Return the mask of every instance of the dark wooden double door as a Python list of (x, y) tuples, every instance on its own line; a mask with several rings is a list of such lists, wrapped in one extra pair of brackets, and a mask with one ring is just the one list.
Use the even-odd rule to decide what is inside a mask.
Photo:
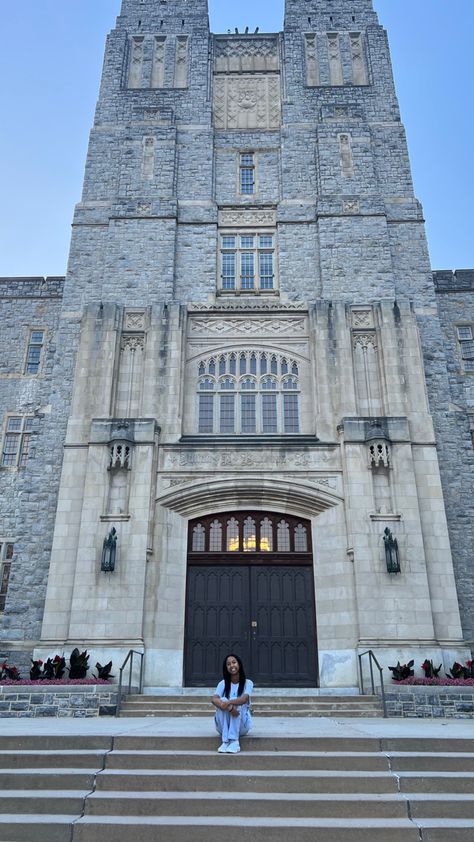
[(312, 552), (300, 557), (289, 549), (288, 553), (238, 553), (231, 560), (228, 553), (216, 554), (210, 560), (207, 552), (197, 553), (190, 552), (188, 556), (185, 651), (185, 682), (187, 686), (213, 686), (221, 676), (222, 662), (227, 653), (235, 653), (241, 657), (248, 676), (260, 686), (317, 686), (318, 678)]

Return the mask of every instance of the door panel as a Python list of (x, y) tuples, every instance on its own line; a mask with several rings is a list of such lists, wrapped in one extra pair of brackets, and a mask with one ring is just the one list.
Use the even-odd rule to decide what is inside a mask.
[(188, 569), (185, 662), (185, 681), (188, 686), (212, 686), (220, 676), (222, 660), (230, 651), (242, 657), (248, 675), (258, 684), (270, 686), (316, 686), (318, 678), (313, 575), (311, 567), (259, 565), (245, 566), (190, 565)]
[(312, 567), (281, 567), (263, 566), (250, 569), (251, 639), (252, 671), (256, 682), (272, 686), (316, 686), (318, 676)]
[(221, 568), (214, 566), (189, 566), (187, 580), (185, 666), (185, 683), (189, 686), (214, 686), (220, 677), (223, 658), (231, 652), (240, 656), (245, 664), (249, 663), (248, 640), (249, 618), (249, 568), (240, 566)]

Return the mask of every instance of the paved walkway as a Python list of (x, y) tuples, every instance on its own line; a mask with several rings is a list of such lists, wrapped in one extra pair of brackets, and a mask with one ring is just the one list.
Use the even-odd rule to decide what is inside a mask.
[[(474, 720), (444, 719), (323, 718), (286, 718), (258, 716), (254, 718), (252, 736), (257, 737), (339, 737), (354, 738), (367, 737), (384, 738), (407, 737), (442, 738), (474, 738)], [(95, 735), (160, 736), (216, 736), (211, 712), (209, 717), (155, 718), (118, 718), (111, 717), (89, 718), (18, 718), (0, 719), (0, 735), (28, 736), (33, 735)]]

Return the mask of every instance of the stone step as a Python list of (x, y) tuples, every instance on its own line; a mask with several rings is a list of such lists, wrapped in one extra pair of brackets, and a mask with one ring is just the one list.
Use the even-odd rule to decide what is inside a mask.
[(42, 751), (35, 751), (31, 749), (22, 751), (4, 750), (0, 747), (0, 771), (5, 768), (14, 769), (54, 767), (98, 769), (103, 768), (106, 751), (101, 750), (69, 750), (53, 749)]
[(420, 835), (414, 824), (407, 819), (335, 819), (306, 819), (250, 818), (245, 816), (189, 817), (115, 817), (112, 824), (108, 816), (100, 817), (84, 816), (74, 827), (73, 842), (128, 842), (132, 837), (135, 842), (155, 842), (160, 839), (165, 839), (169, 842), (185, 842), (190, 839), (194, 842), (237, 842), (288, 842), (288, 838), (296, 842), (420, 842)]
[[(233, 768), (244, 768), (248, 770), (273, 770), (277, 764), (279, 770), (306, 770), (311, 769), (330, 770), (389, 771), (389, 759), (381, 753), (344, 752), (336, 753), (314, 752), (278, 752), (277, 759), (274, 752), (250, 752), (246, 751), (230, 759)], [(163, 769), (210, 770), (217, 768), (228, 768), (230, 758), (226, 755), (216, 755), (215, 746), (213, 751), (190, 751), (185, 754), (171, 751), (145, 751), (137, 752), (116, 750), (106, 757), (106, 769), (127, 769), (150, 770)]]
[(29, 790), (0, 790), (0, 797), (1, 813), (16, 814), (27, 814), (34, 813), (69, 816), (75, 817), (81, 815), (83, 811), (84, 799), (90, 794), (92, 790), (55, 790), (38, 788), (33, 791)]
[(218, 791), (214, 792), (175, 792), (162, 793), (120, 792), (95, 792), (86, 800), (85, 815), (158, 816), (234, 816), (288, 818), (328, 818), (336, 816), (340, 818), (407, 818), (407, 801), (397, 793), (378, 795), (368, 794), (364, 795), (318, 794), (259, 793)]
[(80, 769), (62, 768), (58, 769), (54, 768), (10, 769), (4, 768), (0, 770), (0, 790), (33, 790), (37, 789), (60, 790), (92, 790), (94, 785), (95, 777), (99, 769), (88, 770)]
[[(307, 694), (299, 696), (297, 695), (278, 695), (273, 693), (266, 695), (260, 694), (252, 696), (252, 703), (256, 704), (268, 702), (277, 703), (292, 703), (335, 702), (344, 702), (351, 701), (356, 703), (368, 701), (379, 702), (379, 696), (369, 695), (347, 694), (322, 694), (316, 693), (313, 695)], [(158, 694), (154, 695), (145, 693), (143, 694), (130, 694), (126, 696), (127, 700), (134, 701), (141, 700), (161, 702), (170, 702), (179, 701), (183, 702), (192, 701), (209, 703), (214, 691), (210, 691), (204, 694), (187, 694), (184, 692), (180, 694)]]
[[(282, 713), (281, 709), (272, 709), (264, 712), (264, 716), (279, 717), (285, 716), (293, 718), (310, 717), (334, 717), (336, 714), (341, 717), (377, 717), (381, 716), (381, 710), (377, 709), (342, 709), (337, 711), (326, 709), (307, 708), (309, 709), (292, 710)], [(138, 708), (131, 709), (124, 705), (121, 710), (120, 717), (168, 717), (175, 718), (199, 716), (204, 716), (209, 714), (209, 707), (203, 709), (195, 708), (186, 710), (186, 712), (176, 710), (175, 708), (160, 710), (149, 708)]]
[(213, 770), (192, 770), (165, 768), (150, 770), (134, 770), (108, 769), (98, 774), (96, 780), (96, 790), (151, 792), (171, 790), (185, 792), (226, 790), (243, 792), (334, 793), (384, 793), (397, 791), (397, 779), (388, 772), (355, 771), (311, 770), (278, 770), (274, 771), (232, 767), (233, 756), (223, 755), (227, 765), (216, 763)]

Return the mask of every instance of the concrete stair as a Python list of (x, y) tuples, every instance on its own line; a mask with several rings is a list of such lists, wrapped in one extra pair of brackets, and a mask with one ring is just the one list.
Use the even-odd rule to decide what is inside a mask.
[[(252, 700), (252, 710), (256, 715), (276, 717), (358, 717), (376, 717), (382, 715), (382, 705), (378, 696), (343, 695), (295, 695), (292, 690), (290, 695), (257, 695)], [(212, 711), (210, 700), (213, 690), (203, 694), (161, 695), (128, 695), (123, 701), (120, 715), (124, 717), (165, 717), (206, 716)]]
[(244, 738), (240, 755), (217, 755), (217, 739), (205, 737), (159, 737), (155, 736), (73, 737), (0, 737), (0, 842), (160, 842), (219, 842), (224, 838), (230, 842), (353, 842), (471, 842), (474, 838), (474, 740), (442, 739), (330, 737)]

